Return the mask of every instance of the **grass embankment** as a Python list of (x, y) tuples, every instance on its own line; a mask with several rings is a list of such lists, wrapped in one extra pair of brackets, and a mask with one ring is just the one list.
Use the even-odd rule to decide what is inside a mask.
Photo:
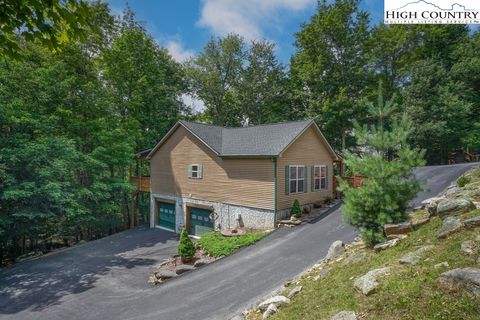
[(242, 247), (246, 246), (251, 245), (259, 240), (265, 236), (268, 232), (255, 232), (247, 233), (242, 235), (231, 237), (224, 237), (221, 233), (217, 232), (210, 232), (203, 234), (201, 238), (195, 243), (204, 249), (203, 250), (212, 257), (219, 257), (231, 254), (232, 253)]
[[(442, 223), (438, 217), (434, 217), (425, 225), (410, 234), (395, 247), (377, 253), (370, 249), (356, 249), (348, 250), (339, 261), (332, 263), (330, 272), (323, 279), (313, 280), (314, 275), (318, 274), (318, 269), (302, 278), (298, 283), (291, 284), (283, 294), (288, 293), (294, 286), (303, 285), (303, 291), (293, 297), (290, 304), (281, 308), (278, 313), (268, 319), (297, 319), (308, 320), (329, 319), (337, 313), (343, 310), (355, 311), (360, 319), (387, 319), (391, 320), (418, 319), (480, 319), (480, 299), (474, 298), (463, 292), (447, 292), (440, 288), (437, 281), (441, 273), (452, 269), (469, 267), (480, 268), (477, 261), (480, 249), (472, 256), (463, 255), (460, 249), (462, 241), (473, 239), (480, 235), (480, 229), (466, 229), (445, 239), (436, 239), (436, 233)], [(369, 296), (365, 296), (354, 288), (354, 280), (373, 269), (390, 266), (390, 274), (381, 280), (377, 292)], [(405, 254), (423, 245), (434, 245), (433, 250), (424, 254), (419, 264), (412, 266), (401, 265), (398, 260)], [(362, 261), (345, 265), (340, 261), (358, 250), (364, 250), (367, 255)], [(461, 220), (480, 215), (478, 209), (460, 216)], [(246, 319), (261, 319), (261, 313), (253, 312)], [(412, 215), (416, 220), (427, 213), (419, 210)], [(434, 266), (446, 261), (449, 266)], [(480, 169), (477, 175), (480, 180)], [(466, 190), (471, 190), (467, 185)]]

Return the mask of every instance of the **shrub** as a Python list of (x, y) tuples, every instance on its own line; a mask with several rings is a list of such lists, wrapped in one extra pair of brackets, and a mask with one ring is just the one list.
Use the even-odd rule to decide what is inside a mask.
[(178, 246), (178, 253), (181, 258), (186, 261), (190, 259), (194, 256), (196, 249), (194, 244), (188, 235), (187, 231), (184, 227), (181, 232), (180, 239)]
[(299, 201), (296, 199), (295, 199), (292, 207), (290, 213), (297, 218), (300, 218), (302, 215), (302, 211), (300, 207)]
[(219, 232), (215, 232), (211, 231), (213, 232), (208, 232), (202, 235), (202, 237), (197, 241), (197, 245), (203, 248), (204, 251), (211, 256), (218, 257), (228, 255), (232, 253), (236, 250), (242, 247), (250, 245), (254, 243), (262, 238), (266, 235), (266, 232), (255, 232), (247, 233), (242, 235), (230, 237), (225, 237)]
[(464, 176), (462, 176), (456, 180), (458, 181), (456, 182), (458, 187), (463, 187), (467, 184), (471, 182), (469, 177)]

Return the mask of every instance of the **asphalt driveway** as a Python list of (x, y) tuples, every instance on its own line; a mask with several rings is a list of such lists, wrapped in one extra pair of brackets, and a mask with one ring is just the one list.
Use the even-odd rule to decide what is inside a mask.
[[(141, 228), (125, 232), (60, 253), (17, 265), (0, 272), (0, 319), (147, 319), (228, 319), (250, 306), (268, 293), (324, 257), (331, 243), (336, 240), (352, 241), (356, 234), (354, 229), (343, 224), (340, 209), (336, 209), (308, 224), (292, 229), (282, 227), (255, 245), (243, 249), (230, 256), (156, 287), (146, 284), (148, 273), (162, 260), (176, 251), (176, 236), (166, 231)], [(441, 191), (472, 165), (457, 165), (417, 168), (416, 172), (418, 179), (425, 182), (427, 189), (416, 197), (413, 205)]]

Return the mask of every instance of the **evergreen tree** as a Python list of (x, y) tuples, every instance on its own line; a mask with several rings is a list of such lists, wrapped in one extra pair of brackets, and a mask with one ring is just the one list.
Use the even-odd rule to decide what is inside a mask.
[(362, 151), (360, 155), (347, 152), (345, 158), (345, 163), (355, 174), (367, 177), (360, 188), (353, 188), (345, 181), (341, 181), (341, 189), (345, 195), (343, 210), (345, 222), (358, 228), (361, 235), (366, 243), (373, 245), (385, 239), (383, 228), (384, 224), (401, 222), (407, 219), (406, 209), (410, 200), (421, 190), (421, 186), (414, 179), (412, 168), (423, 164), (423, 152), (410, 147), (407, 141), (409, 135), (412, 131), (411, 123), (406, 116), (398, 121), (389, 121), (389, 117), (396, 107), (392, 99), (384, 103), (382, 91), (379, 90), (378, 104), (368, 103), (369, 114), (377, 120), (377, 125), (367, 126), (361, 126), (355, 122), (355, 135), (358, 144)]
[(298, 199), (295, 199), (290, 212), (294, 217), (299, 218), (302, 216), (302, 211)]
[(194, 255), (196, 250), (195, 246), (192, 241), (188, 235), (187, 231), (184, 227), (181, 232), (180, 238), (178, 246), (178, 255), (183, 259), (181, 260), (187, 261), (191, 259)]

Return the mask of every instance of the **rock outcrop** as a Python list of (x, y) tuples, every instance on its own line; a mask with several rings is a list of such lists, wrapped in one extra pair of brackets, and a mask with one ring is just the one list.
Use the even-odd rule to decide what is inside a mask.
[(437, 238), (445, 238), (452, 234), (457, 232), (461, 230), (463, 226), (463, 225), (458, 218), (451, 216), (450, 216), (443, 220), (441, 228), (437, 231)]
[(476, 207), (470, 199), (462, 198), (456, 199), (445, 199), (439, 202), (436, 210), (437, 214), (440, 218), (444, 218), (448, 216), (454, 216), (474, 210)]
[(439, 279), (439, 284), (446, 289), (452, 291), (464, 290), (469, 293), (477, 297), (480, 297), (480, 269), (470, 268), (458, 268), (442, 273)]

